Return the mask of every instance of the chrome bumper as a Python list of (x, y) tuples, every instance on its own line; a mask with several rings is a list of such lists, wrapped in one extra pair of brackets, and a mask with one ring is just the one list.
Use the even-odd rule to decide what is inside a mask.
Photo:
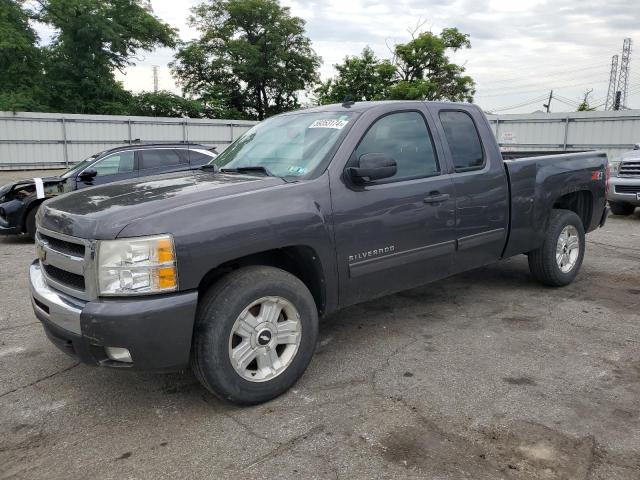
[(47, 285), (38, 261), (31, 264), (29, 271), (31, 296), (33, 308), (37, 315), (42, 317), (51, 323), (63, 329), (81, 335), (80, 317), (81, 313), (87, 302), (77, 299), (51, 288)]
[(607, 198), (610, 201), (633, 204), (632, 205), (640, 206), (640, 198), (637, 193), (622, 193), (617, 191), (617, 186), (625, 186), (640, 187), (640, 177), (611, 177), (609, 183), (609, 192)]

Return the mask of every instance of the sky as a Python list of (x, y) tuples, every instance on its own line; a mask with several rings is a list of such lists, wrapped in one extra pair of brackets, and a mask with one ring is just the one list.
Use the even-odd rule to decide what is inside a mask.
[[(472, 48), (458, 52), (450, 57), (457, 63), (463, 65), (476, 82), (475, 102), (486, 110), (501, 113), (519, 113), (540, 110), (551, 88), (558, 97), (551, 102), (551, 112), (574, 111), (587, 90), (594, 89), (589, 97), (590, 105), (604, 104), (606, 98), (612, 55), (621, 54), (623, 38), (631, 37), (638, 54), (631, 56), (628, 107), (640, 109), (640, 0), (322, 0), (318, 1), (280, 0), (283, 5), (290, 7), (292, 14), (303, 18), (314, 49), (322, 58), (321, 78), (325, 80), (335, 74), (334, 64), (341, 62), (346, 55), (358, 55), (368, 44), (380, 58), (389, 57), (389, 46), (410, 40), (409, 32), (422, 22), (422, 29), (438, 33), (445, 27), (457, 27), (461, 32), (469, 34)], [(132, 91), (153, 90), (152, 65), (159, 65), (159, 88), (179, 92), (167, 66), (174, 54), (169, 48), (139, 54), (141, 61), (117, 76)], [(183, 40), (195, 39), (199, 33), (187, 23), (190, 8), (200, 0), (150, 0), (156, 15), (178, 29)]]

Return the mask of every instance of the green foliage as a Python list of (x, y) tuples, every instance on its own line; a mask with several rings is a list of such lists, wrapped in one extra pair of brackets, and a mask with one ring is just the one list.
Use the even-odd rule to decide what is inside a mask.
[(384, 99), (389, 97), (389, 90), (396, 72), (396, 67), (387, 60), (380, 61), (369, 47), (365, 47), (361, 56), (346, 57), (343, 64), (334, 66), (338, 71), (337, 77), (321, 84), (315, 91), (319, 103), (325, 104), (342, 102), (347, 96), (354, 100), (363, 100), (367, 101)]
[(582, 111), (595, 111), (596, 109), (595, 107), (591, 107), (586, 99), (579, 104), (577, 111), (581, 112)]
[(133, 115), (165, 117), (181, 117), (200, 118), (205, 116), (205, 108), (201, 102), (185, 98), (167, 91), (161, 91), (157, 92), (143, 92), (134, 96), (132, 106), (129, 112)]
[(28, 109), (42, 109), (41, 100), (42, 93), (40, 87), (42, 79), (42, 55), (36, 44), (38, 37), (29, 23), (30, 15), (23, 9), (21, 1), (11, 0), (0, 0), (0, 110), (13, 111)]
[(114, 69), (122, 70), (133, 63), (134, 55), (141, 50), (151, 50), (159, 46), (175, 46), (176, 30), (157, 19), (152, 13), (149, 4), (140, 0), (42, 0), (37, 19), (54, 27), (58, 32), (51, 45), (46, 48), (45, 72), (50, 108), (58, 112), (113, 114), (126, 113), (131, 96), (114, 77)]
[(450, 63), (447, 53), (471, 47), (468, 35), (460, 33), (456, 28), (446, 28), (438, 35), (428, 32), (421, 33), (405, 44), (397, 44), (393, 51), (393, 60), (378, 60), (368, 46), (360, 57), (346, 57), (343, 63), (335, 66), (338, 72), (337, 76), (320, 85), (316, 90), (317, 99), (320, 104), (339, 102), (347, 95), (356, 100), (378, 100), (383, 99), (406, 100), (435, 100), (472, 101), (475, 90), (472, 78), (464, 74), (464, 67)]
[(311, 43), (304, 33), (304, 20), (290, 15), (289, 8), (280, 6), (277, 0), (213, 0), (193, 8), (189, 23), (198, 29), (201, 35), (198, 39), (181, 45), (171, 68), (186, 92), (198, 97), (207, 104), (212, 104), (236, 117), (264, 119), (269, 116), (298, 107), (297, 93), (316, 83), (320, 60), (311, 47)]

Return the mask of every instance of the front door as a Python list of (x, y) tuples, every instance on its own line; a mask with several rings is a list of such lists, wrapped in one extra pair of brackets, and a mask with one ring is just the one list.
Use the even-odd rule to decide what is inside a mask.
[(455, 198), (453, 185), (437, 153), (424, 109), (391, 112), (373, 120), (349, 159), (347, 167), (366, 153), (383, 153), (397, 162), (397, 173), (392, 177), (358, 186), (351, 183), (346, 174), (342, 176), (343, 183), (331, 186), (338, 268), (341, 285), (340, 302), (342, 306), (413, 287), (449, 275), (455, 247)]
[(138, 173), (135, 160), (135, 153), (132, 151), (122, 151), (104, 157), (84, 170), (92, 169), (96, 171), (96, 175), (92, 178), (82, 178), (78, 174), (76, 185), (78, 189), (86, 187), (104, 184), (127, 179), (137, 177)]

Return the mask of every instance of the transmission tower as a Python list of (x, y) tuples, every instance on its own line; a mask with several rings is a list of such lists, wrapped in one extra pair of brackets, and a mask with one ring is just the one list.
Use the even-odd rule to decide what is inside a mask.
[(605, 106), (605, 110), (613, 110), (614, 105), (615, 101), (616, 91), (616, 84), (618, 64), (618, 55), (612, 55), (610, 77), (607, 96)]
[(620, 108), (623, 109), (627, 108), (627, 98), (629, 74), (629, 68), (631, 53), (631, 38), (625, 38), (624, 40), (620, 66), (620, 71), (618, 77), (617, 91), (620, 91)]
[(159, 88), (159, 81), (158, 70), (159, 66), (155, 65), (153, 67), (153, 88), (155, 93), (157, 93)]

